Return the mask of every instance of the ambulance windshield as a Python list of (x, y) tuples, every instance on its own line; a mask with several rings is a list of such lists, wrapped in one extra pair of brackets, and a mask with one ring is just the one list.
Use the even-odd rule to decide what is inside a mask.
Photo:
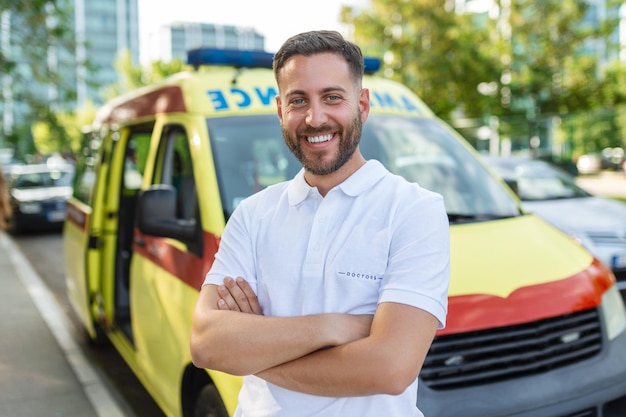
[[(377, 159), (391, 171), (442, 195), (450, 218), (451, 222), (478, 221), (520, 215), (517, 203), (505, 189), (478, 161), (475, 155), (466, 147), (440, 122), (434, 119), (371, 114), (364, 126), (360, 148), (366, 159)], [(275, 115), (232, 117), (208, 119), (208, 124), (225, 214), (227, 218), (241, 200), (271, 184), (290, 179), (302, 168), (284, 144), (280, 127)]]

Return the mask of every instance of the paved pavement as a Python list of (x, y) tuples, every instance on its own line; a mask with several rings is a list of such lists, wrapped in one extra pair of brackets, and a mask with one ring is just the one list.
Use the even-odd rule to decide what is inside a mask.
[(107, 385), (96, 369), (89, 364), (79, 344), (71, 333), (69, 319), (41, 279), (9, 236), (0, 230), (0, 416), (23, 417), (128, 417), (127, 408)]

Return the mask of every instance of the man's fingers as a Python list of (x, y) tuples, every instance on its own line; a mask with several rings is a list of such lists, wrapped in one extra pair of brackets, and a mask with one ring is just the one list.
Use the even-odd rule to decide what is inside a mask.
[(226, 277), (224, 280), (224, 284), (228, 290), (232, 298), (237, 305), (239, 310), (238, 311), (249, 313), (252, 311), (249, 301), (246, 295), (235, 280), (230, 277)]
[(238, 276), (236, 280), (231, 277), (225, 277), (222, 285), (219, 285), (217, 289), (221, 299), (218, 303), (218, 309), (222, 310), (226, 310), (263, 315), (262, 311), (259, 304), (257, 296), (245, 279)]
[(222, 310), (241, 311), (236, 301), (230, 292), (226, 285), (220, 285), (216, 288), (221, 298), (218, 303), (218, 309)]
[(256, 314), (261, 315), (263, 314), (259, 304), (257, 296), (248, 283), (244, 278), (239, 277), (235, 280), (238, 286), (245, 295), (249, 306), (252, 313)]

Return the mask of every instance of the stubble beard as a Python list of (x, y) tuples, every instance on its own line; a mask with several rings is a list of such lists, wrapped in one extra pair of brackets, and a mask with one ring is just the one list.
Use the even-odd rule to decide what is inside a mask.
[(348, 127), (344, 129), (342, 128), (337, 132), (340, 136), (340, 141), (336, 157), (329, 161), (324, 159), (328, 151), (324, 150), (309, 152), (310, 158), (306, 156), (299, 138), (303, 136), (313, 136), (331, 133), (331, 129), (327, 128), (313, 129), (308, 129), (297, 133), (295, 138), (282, 126), (282, 131), (285, 143), (293, 154), (300, 162), (306, 171), (319, 176), (324, 175), (328, 175), (335, 172), (348, 162), (356, 150), (360, 141), (362, 130), (362, 124), (360, 113), (357, 113)]

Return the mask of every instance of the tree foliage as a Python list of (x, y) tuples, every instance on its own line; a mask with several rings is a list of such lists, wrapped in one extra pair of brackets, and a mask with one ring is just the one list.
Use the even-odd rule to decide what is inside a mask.
[(486, 22), (489, 27), (481, 27), (475, 24), (471, 15), (458, 14), (446, 7), (443, 2), (434, 0), (372, 0), (370, 9), (343, 8), (342, 21), (353, 25), (355, 41), (364, 47), (364, 53), (385, 57), (385, 75), (409, 86), (439, 115), (444, 116), (461, 107), (467, 115), (480, 115), (487, 104), (486, 98), (475, 93), (479, 83), (495, 80), (499, 77), (496, 54), (489, 48), (492, 26), (491, 22)]
[[(562, 135), (570, 144), (588, 149), (621, 141), (623, 147), (626, 135), (614, 134), (622, 129), (616, 120), (606, 121), (608, 107), (617, 118), (617, 106), (626, 104), (626, 71), (621, 63), (607, 67), (607, 63), (615, 61), (619, 51), (615, 36), (619, 23), (619, 7), (624, 1), (607, 0), (605, 18), (585, 0), (497, 0), (495, 13), (465, 13), (454, 0), (370, 0), (368, 8), (343, 7), (341, 21), (353, 25), (355, 41), (364, 47), (366, 53), (385, 57), (384, 75), (404, 83), (416, 92), (440, 117), (452, 121), (460, 117), (478, 120), (477, 125), (486, 124), (487, 116), (499, 116), (501, 135), (528, 141), (532, 136), (543, 135), (555, 117), (571, 118), (574, 114), (587, 124), (569, 120), (567, 133), (576, 132), (580, 140)], [(597, 126), (590, 127), (588, 111), (598, 110)], [(575, 129), (569, 127), (573, 122)]]
[(145, 66), (137, 65), (133, 65), (129, 50), (122, 50), (119, 54), (115, 64), (119, 81), (115, 84), (105, 87), (104, 98), (109, 99), (138, 88), (158, 82), (169, 76), (182, 71), (188, 67), (178, 58), (168, 62), (157, 60)]
[(16, 144), (28, 141), (32, 134), (31, 126), (36, 123), (46, 124), (52, 142), (56, 142), (55, 147), (61, 151), (69, 146), (63, 124), (59, 119), (59, 114), (75, 107), (76, 93), (73, 77), (67, 75), (76, 73), (76, 65), (90, 66), (89, 62), (76, 63), (76, 41), (73, 28), (73, 3), (69, 0), (0, 0), (0, 12), (4, 24), (8, 24), (9, 39), (3, 39), (3, 46), (0, 50), (0, 71), (5, 79), (11, 82), (11, 97), (2, 97), (3, 104), (13, 103), (13, 110), (16, 117), (12, 132), (2, 129), (0, 133), (7, 142)]

